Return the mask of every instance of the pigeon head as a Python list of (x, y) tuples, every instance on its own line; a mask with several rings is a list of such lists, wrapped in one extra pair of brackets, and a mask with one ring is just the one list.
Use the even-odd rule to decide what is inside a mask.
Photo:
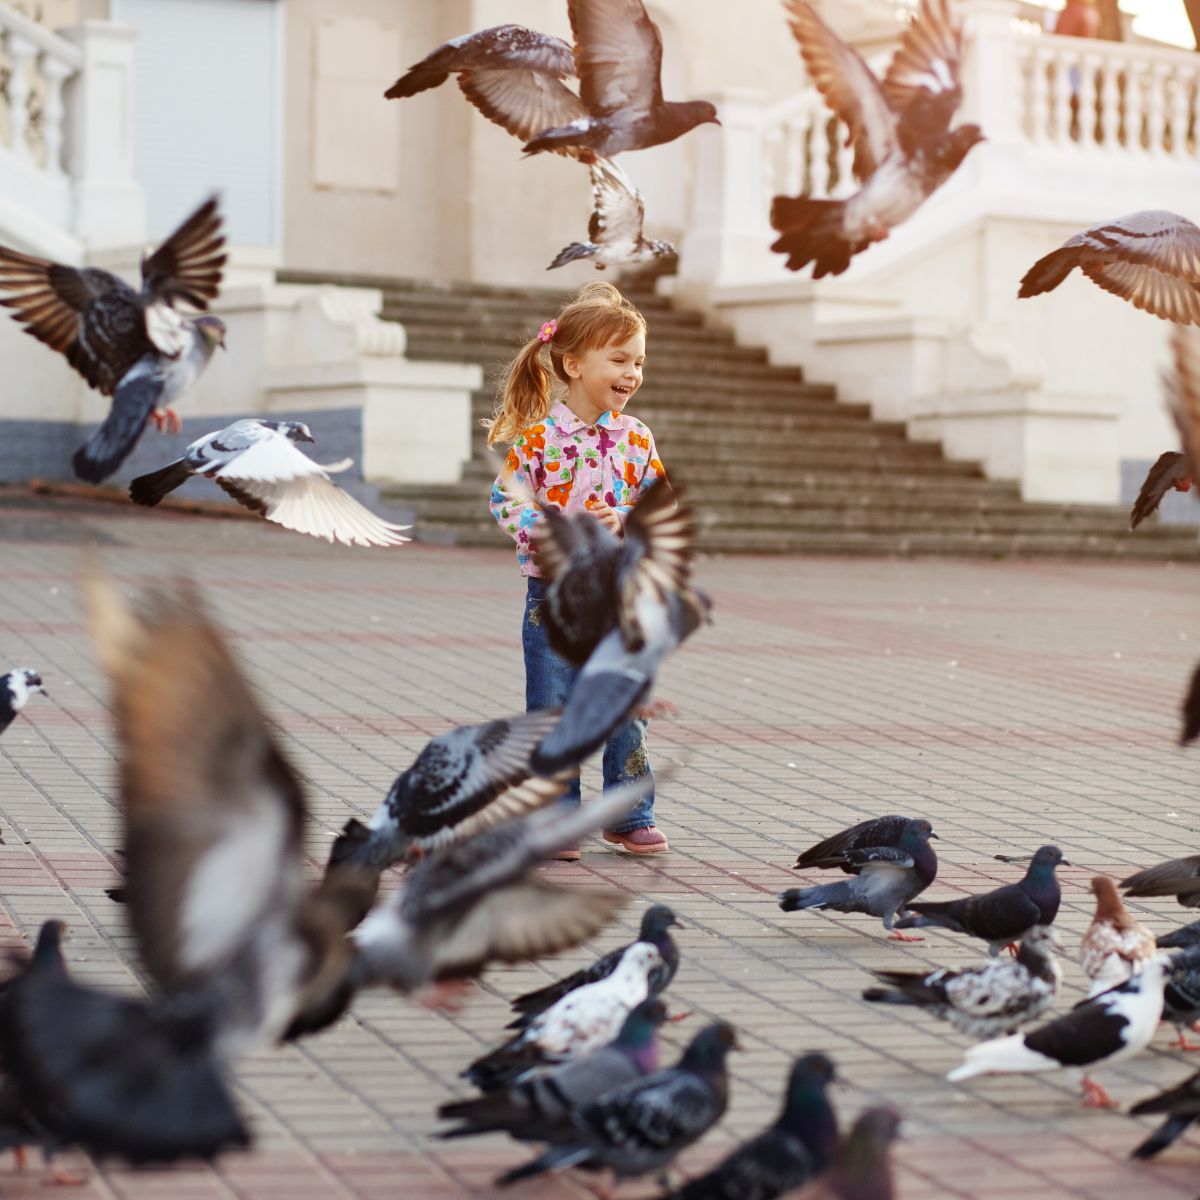
[(1098, 876), (1092, 878), (1090, 885), (1091, 890), (1096, 899), (1096, 919), (1109, 921), (1118, 929), (1128, 928), (1136, 923), (1125, 907), (1117, 891), (1115, 883), (1109, 876)]
[(1022, 947), (1028, 946), (1048, 955), (1054, 952), (1065, 953), (1066, 948), (1056, 929), (1051, 925), (1034, 925), (1024, 936), (1021, 941)]
[(957, 169), (971, 149), (986, 138), (981, 128), (974, 124), (965, 124), (955, 129), (939, 141), (933, 152), (933, 156), (939, 168), (950, 174)]
[(1029, 869), (1031, 873), (1036, 872), (1040, 874), (1053, 871), (1058, 865), (1071, 866), (1057, 846), (1051, 845), (1044, 845), (1038, 849), (1033, 858)]
[(899, 842), (900, 848), (907, 850), (928, 842), (930, 839), (939, 840), (937, 835), (933, 832), (931, 823), (923, 819), (915, 819), (908, 822), (903, 829)]
[(307, 425), (302, 422), (289, 422), (279, 422), (276, 427), (290, 439), (295, 442), (302, 442), (315, 443), (315, 439)]
[(218, 346), (225, 349), (225, 340), (226, 326), (222, 320), (209, 314), (205, 314), (195, 318), (193, 323), (195, 331), (203, 338), (210, 354)]
[(641, 922), (639, 940), (650, 942), (654, 942), (661, 938), (671, 926), (680, 926), (674, 913), (668, 906), (661, 904), (654, 904), (644, 914)]
[(727, 1055), (731, 1050), (740, 1049), (734, 1028), (726, 1022), (717, 1022), (699, 1031), (685, 1050), (680, 1066), (687, 1070), (698, 1072), (717, 1070), (723, 1070)]
[(837, 1144), (837, 1121), (826, 1095), (826, 1089), (835, 1078), (834, 1063), (825, 1054), (814, 1052), (799, 1057), (793, 1065), (786, 1088), (784, 1108), (778, 1123), (794, 1130), (800, 1136), (818, 1161), (818, 1169), (822, 1169), (831, 1159)]
[[(31, 694), (38, 692), (47, 695), (39, 674), (32, 670), (19, 668), (10, 672), (6, 677), (13, 711), (20, 712)], [(0, 684), (4, 683), (5, 677), (0, 677)]]
[(44, 922), (39, 931), (32, 958), (32, 963), (39, 967), (55, 966), (64, 970), (61, 948), (61, 944), (67, 932), (67, 925), (62, 920), (52, 919)]
[(653, 258), (675, 258), (679, 255), (676, 247), (671, 243), (663, 240), (653, 239), (649, 239), (646, 244), (648, 251)]
[(865, 1110), (858, 1118), (848, 1136), (842, 1155), (844, 1172), (865, 1181), (871, 1179), (880, 1168), (886, 1169), (885, 1157), (888, 1147), (899, 1136), (900, 1116), (895, 1110), (882, 1106)]
[(711, 102), (702, 100), (694, 100), (676, 104), (674, 108), (686, 121), (687, 129), (706, 123), (721, 125), (716, 108)]
[(618, 1046), (629, 1053), (641, 1068), (648, 1073), (657, 1068), (658, 1050), (656, 1031), (667, 1020), (667, 1007), (661, 999), (654, 998), (644, 1001), (633, 1009), (627, 1016), (616, 1041)]

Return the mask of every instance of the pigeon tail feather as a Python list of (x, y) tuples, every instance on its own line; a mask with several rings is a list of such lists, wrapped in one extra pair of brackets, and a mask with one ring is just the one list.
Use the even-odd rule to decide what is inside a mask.
[(1033, 1072), (1057, 1069), (1063, 1065), (1058, 1061), (1031, 1049), (1025, 1045), (1025, 1035), (1018, 1033), (978, 1044), (967, 1049), (965, 1062), (947, 1074), (947, 1081), (956, 1082), (978, 1075), (992, 1073)]
[(770, 249), (788, 256), (786, 265), (789, 270), (800, 270), (811, 262), (815, 264), (814, 278), (820, 278), (827, 274), (839, 275), (848, 269), (852, 256), (863, 247), (847, 241), (842, 232), (845, 202), (838, 200), (814, 199), (807, 197), (790, 197), (780, 195), (773, 198), (771, 212), (771, 225), (781, 233)]
[(1027, 298), (1053, 290), (1062, 283), (1079, 262), (1078, 247), (1073, 246), (1058, 248), (1037, 261), (1022, 278), (1018, 294), (1018, 298)]
[(851, 886), (848, 881), (840, 881), (834, 884), (820, 885), (804, 888), (788, 889), (778, 894), (779, 907), (786, 912), (815, 908), (834, 907), (852, 900)]
[(190, 478), (192, 473), (185, 459), (180, 459), (159, 470), (137, 477), (129, 485), (129, 495), (133, 503), (149, 507), (156, 506), (160, 501)]
[(97, 485), (116, 471), (135, 447), (162, 394), (162, 381), (148, 374), (131, 377), (131, 371), (115, 390), (111, 411), (103, 423), (74, 455), (72, 461), (76, 477)]
[(439, 86), (449, 78), (449, 70), (435, 68), (426, 62), (417, 65), (396, 81), (384, 94), (386, 99), (407, 98)]
[(1196, 1120), (1192, 1114), (1170, 1116), (1155, 1132), (1132, 1151), (1131, 1158), (1148, 1159), (1156, 1155), (1176, 1140)]
[(600, 247), (592, 242), (582, 243), (575, 242), (569, 245), (559, 252), (557, 256), (547, 268), (547, 270), (555, 269), (573, 261), (594, 256), (599, 252)]
[(514, 1168), (497, 1177), (495, 1183), (500, 1187), (507, 1187), (523, 1179), (530, 1178), (550, 1170), (560, 1170), (577, 1165), (589, 1157), (591, 1152), (587, 1147), (571, 1146), (551, 1148), (538, 1157), (520, 1167)]

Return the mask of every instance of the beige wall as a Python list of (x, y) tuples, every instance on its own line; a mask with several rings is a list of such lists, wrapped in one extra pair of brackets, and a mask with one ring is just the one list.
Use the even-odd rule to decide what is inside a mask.
[[(523, 160), (518, 142), (472, 110), (453, 83), (404, 101), (385, 101), (381, 94), (404, 70), (449, 37), (513, 20), (570, 40), (565, 0), (286, 0), (284, 263), (289, 267), (341, 272), (523, 283), (579, 283), (593, 272), (584, 264), (547, 276), (544, 268), (562, 246), (585, 237), (591, 204), (587, 172), (579, 164), (547, 154)], [(758, 87), (777, 99), (798, 88), (801, 76), (798, 59), (776, 0), (752, 0), (735, 7), (722, 0), (649, 0), (663, 26), (668, 59), (663, 70), (669, 99), (705, 96), (723, 87)], [(675, 237), (687, 220), (685, 197), (691, 154), (688, 139), (716, 134), (702, 128), (676, 145), (624, 156), (624, 166), (647, 196), (647, 232)], [(373, 53), (367, 40), (362, 54), (347, 53), (340, 74), (358, 77), (315, 80), (322, 22), (373, 22), (381, 44), (396, 45), (398, 61)], [(322, 171), (340, 151), (373, 157), (362, 174), (376, 176), (371, 186), (351, 179), (353, 162)], [(343, 28), (352, 47), (372, 27)]]

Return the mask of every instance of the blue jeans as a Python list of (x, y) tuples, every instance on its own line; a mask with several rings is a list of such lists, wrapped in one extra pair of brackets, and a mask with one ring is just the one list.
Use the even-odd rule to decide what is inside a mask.
[[(526, 673), (526, 698), (527, 712), (560, 706), (565, 703), (579, 672), (550, 648), (548, 635), (540, 613), (546, 586), (541, 579), (529, 576), (526, 602), (522, 625), (522, 641)], [(606, 790), (636, 779), (652, 775), (646, 747), (647, 721), (634, 718), (620, 725), (609, 737), (604, 747), (603, 764), (603, 782)], [(611, 827), (611, 832), (624, 833), (654, 825), (652, 789), (624, 819)], [(564, 803), (579, 804), (581, 800), (580, 780), (576, 778), (562, 799)]]

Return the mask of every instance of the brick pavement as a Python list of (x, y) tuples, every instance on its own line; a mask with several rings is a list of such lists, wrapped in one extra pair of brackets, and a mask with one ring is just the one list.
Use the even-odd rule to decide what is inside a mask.
[[(844, 1080), (835, 1097), (845, 1120), (867, 1104), (889, 1099), (907, 1115), (898, 1160), (901, 1197), (1195, 1198), (1200, 1136), (1190, 1135), (1150, 1166), (1125, 1158), (1152, 1123), (1078, 1108), (1068, 1074), (943, 1082), (968, 1041), (926, 1015), (857, 1002), (868, 968), (968, 963), (980, 954), (967, 940), (934, 932), (920, 945), (889, 944), (870, 918), (778, 911), (773, 893), (798, 881), (789, 867), (798, 848), (864, 816), (896, 810), (930, 818), (940, 836), (939, 897), (1015, 879), (1021, 870), (991, 858), (1055, 840), (1069, 857), (1060, 923), (1072, 949), (1091, 915), (1087, 878), (1197, 850), (1196, 755), (1174, 747), (1177, 703), (1200, 646), (1200, 568), (1168, 565), (705, 559), (697, 578), (716, 600), (717, 622), (668, 665), (660, 689), (683, 713), (652, 728), (653, 759), (681, 762), (657, 804), (673, 853), (649, 865), (588, 844), (581, 865), (549, 865), (553, 876), (626, 887), (635, 897), (615, 928), (557, 962), (492, 972), (456, 1017), (440, 1015), (382, 993), (362, 997), (348, 1020), (297, 1047), (256, 1053), (238, 1068), (238, 1096), (258, 1136), (255, 1151), (205, 1167), (167, 1172), (95, 1171), (77, 1197), (167, 1198), (454, 1197), (491, 1195), (490, 1177), (524, 1155), (501, 1137), (446, 1143), (430, 1140), (435, 1103), (460, 1093), (455, 1072), (500, 1034), (508, 997), (628, 938), (646, 902), (663, 899), (681, 914), (683, 962), (669, 998), (697, 1015), (668, 1031), (677, 1046), (711, 1015), (733, 1020), (747, 1049), (733, 1057), (732, 1106), (722, 1125), (679, 1161), (693, 1171), (772, 1118), (791, 1055), (813, 1048), (831, 1053)], [(106, 564), (129, 586), (181, 570), (201, 577), (310, 789), (313, 820), (307, 848), (314, 871), (346, 816), (368, 814), (429, 734), (521, 708), (520, 582), (507, 554), (407, 547), (394, 553), (340, 550), (254, 523), (54, 504), (35, 507), (0, 498), (0, 663), (38, 666), (51, 689), (0, 739), (0, 936), (17, 942), (50, 915), (70, 921), (69, 961), (79, 978), (130, 988), (138, 974), (120, 909), (104, 897), (120, 837), (106, 691), (80, 623), (77, 582), (84, 542), (99, 542)], [(1125, 1106), (1194, 1070), (1163, 1029), (1149, 1053), (1099, 1076)], [(1188, 919), (1171, 901), (1148, 902), (1136, 910), (1162, 932)], [(582, 1195), (575, 1182), (551, 1179), (512, 1192), (517, 1199)], [(42, 1194), (37, 1170), (24, 1180), (3, 1163), (0, 1188), (9, 1197)], [(1081, 972), (1068, 962), (1064, 1003), (1082, 995)], [(621, 1194), (652, 1196), (648, 1182)]]

